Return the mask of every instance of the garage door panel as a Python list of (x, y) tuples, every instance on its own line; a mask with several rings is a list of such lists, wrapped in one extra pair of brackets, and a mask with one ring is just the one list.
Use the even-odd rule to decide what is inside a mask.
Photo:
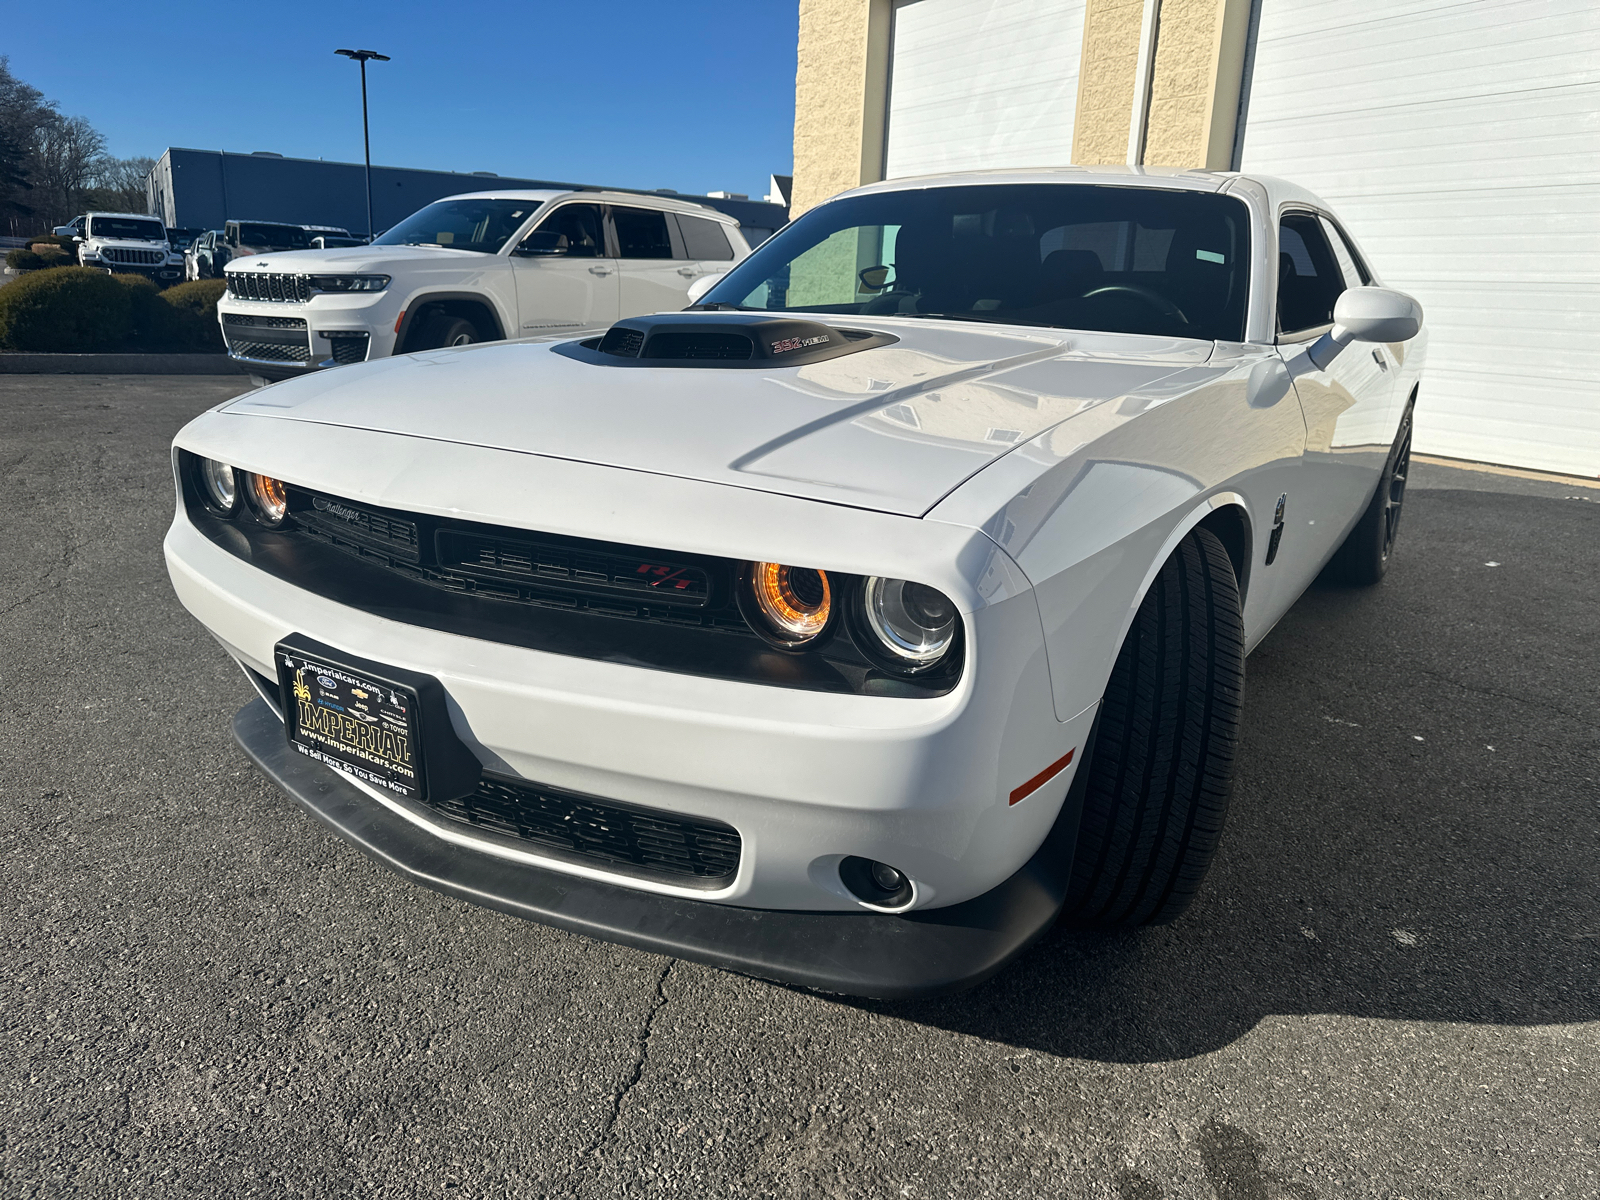
[(1414, 292), (1427, 312), (1431, 340), (1416, 442), (1422, 451), (1593, 475), (1600, 474), (1600, 121), (1600, 5), (1571, 2), (1417, 2), (1263, 0), (1243, 151), (1243, 169), (1292, 179), (1323, 195), (1337, 209), (1386, 283)]
[(884, 173), (890, 178), (947, 171), (1070, 164), (1085, 0), (900, 0), (895, 4)]

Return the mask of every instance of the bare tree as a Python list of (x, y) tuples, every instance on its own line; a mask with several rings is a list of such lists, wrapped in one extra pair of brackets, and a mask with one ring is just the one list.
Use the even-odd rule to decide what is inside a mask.
[(105, 156), (98, 161), (91, 177), (91, 186), (82, 196), (86, 208), (103, 210), (142, 213), (148, 210), (147, 178), (155, 164), (155, 159), (143, 156), (121, 159)]
[(42, 203), (38, 206), (51, 223), (62, 223), (72, 217), (84, 199), (84, 195), (105, 156), (105, 139), (82, 117), (60, 117), (42, 129), (37, 144), (39, 163), (33, 179)]

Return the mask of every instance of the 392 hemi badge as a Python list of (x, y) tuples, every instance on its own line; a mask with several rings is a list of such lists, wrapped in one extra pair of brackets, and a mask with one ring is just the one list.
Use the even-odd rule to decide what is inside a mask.
[(827, 343), (830, 339), (824, 335), (816, 335), (802, 338), (794, 337), (782, 339), (771, 343), (771, 350), (775, 355), (812, 346)]

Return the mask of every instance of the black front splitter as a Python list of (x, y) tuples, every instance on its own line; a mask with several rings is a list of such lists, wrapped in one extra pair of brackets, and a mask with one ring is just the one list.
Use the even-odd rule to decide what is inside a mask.
[[(519, 863), (447, 842), (379, 803), (339, 773), (300, 754), (288, 744), (280, 717), (263, 701), (257, 699), (240, 710), (232, 722), (236, 740), (262, 770), (301, 805), (371, 857), (413, 881), (465, 900), (580, 934), (773, 981), (847, 995), (891, 999), (923, 996), (972, 987), (993, 975), (1049, 929), (1062, 905), (1072, 851), (1053, 833), (1033, 859), (995, 889), (961, 904), (903, 915), (759, 910), (659, 895)], [(1059, 825), (1074, 828), (1079, 789), (1076, 780)]]

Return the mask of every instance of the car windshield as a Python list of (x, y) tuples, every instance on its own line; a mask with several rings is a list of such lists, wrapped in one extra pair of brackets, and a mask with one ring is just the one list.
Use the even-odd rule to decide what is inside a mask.
[(697, 306), (831, 314), (918, 316), (1199, 339), (1243, 340), (1248, 275), (1249, 215), (1241, 200), (1208, 193), (1154, 188), (1068, 184), (925, 187), (852, 197), (816, 208), (774, 236), (716, 285)]
[(262, 223), (242, 223), (239, 228), (239, 241), (241, 245), (287, 249), (305, 249), (310, 247), (310, 234), (299, 226)]
[(90, 219), (90, 236), (98, 238), (155, 241), (166, 241), (165, 229), (159, 222), (132, 218), (94, 217)]
[(375, 245), (431, 244), (455, 249), (491, 254), (497, 253), (540, 205), (534, 200), (480, 199), (447, 199), (428, 205), (392, 228), (374, 241)]

